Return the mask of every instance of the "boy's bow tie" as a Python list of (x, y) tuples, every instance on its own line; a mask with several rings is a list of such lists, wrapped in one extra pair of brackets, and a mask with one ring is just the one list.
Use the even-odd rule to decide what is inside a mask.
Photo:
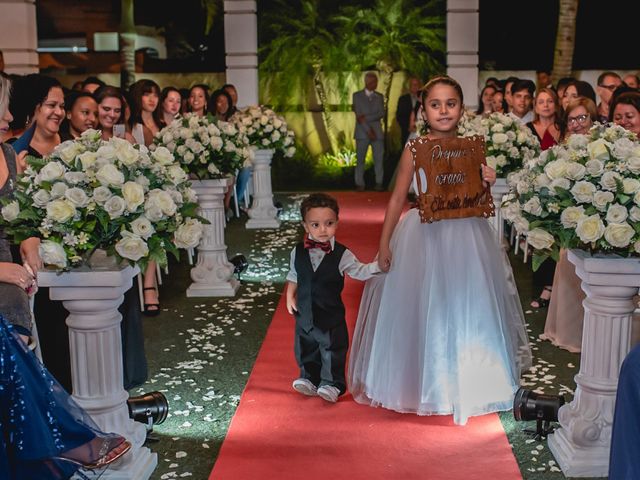
[(331, 245), (329, 241), (323, 242), (316, 241), (307, 237), (304, 241), (304, 248), (306, 249), (319, 248), (327, 254), (331, 252), (332, 250)]

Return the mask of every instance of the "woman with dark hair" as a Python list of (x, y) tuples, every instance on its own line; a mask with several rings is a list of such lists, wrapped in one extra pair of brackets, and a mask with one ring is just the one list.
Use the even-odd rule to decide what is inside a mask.
[[(136, 143), (130, 133), (126, 131), (124, 116), (124, 101), (122, 93), (118, 88), (111, 86), (104, 86), (95, 91), (94, 97), (98, 105), (98, 125), (102, 133), (102, 139), (107, 140), (115, 135), (124, 138), (132, 143)], [(114, 126), (118, 125), (114, 133)]]
[(584, 97), (596, 102), (596, 95), (594, 90), (588, 82), (577, 80), (573, 80), (567, 84), (563, 91), (562, 100), (562, 110), (566, 109), (568, 104), (580, 97)]
[(504, 93), (500, 90), (497, 90), (493, 96), (492, 105), (492, 111), (494, 112), (506, 114), (508, 110), (508, 106), (506, 101), (504, 97)]
[[(134, 137), (140, 143), (149, 146), (153, 141), (153, 137), (165, 125), (162, 113), (159, 108), (160, 88), (153, 80), (143, 79), (134, 83), (131, 88), (130, 92), (131, 102), (131, 116), (129, 123)], [(141, 131), (142, 135), (135, 134), (137, 130)]]
[(91, 93), (71, 90), (65, 97), (66, 115), (60, 128), (60, 135), (62, 141), (70, 140), (78, 137), (85, 131), (89, 129), (95, 129), (98, 124), (98, 104)]
[(634, 133), (640, 138), (640, 92), (634, 91), (624, 91), (626, 92), (614, 96), (612, 99), (609, 112), (609, 121), (613, 122)]
[(228, 122), (232, 115), (232, 100), (230, 95), (224, 90), (220, 89), (215, 91), (210, 98), (208, 106), (208, 111), (219, 120)]
[(492, 101), (494, 96), (497, 91), (497, 88), (491, 84), (489, 84), (484, 86), (481, 92), (479, 97), (478, 108), (476, 111), (477, 114), (481, 114), (488, 115), (493, 112), (493, 105)]
[(160, 103), (162, 111), (162, 115), (165, 125), (168, 125), (180, 115), (182, 102), (182, 98), (179, 90), (174, 87), (170, 86), (163, 89), (160, 96)]
[(196, 84), (190, 88), (189, 93), (187, 107), (188, 112), (192, 112), (202, 117), (207, 114), (207, 107), (209, 100), (208, 86), (201, 84)]

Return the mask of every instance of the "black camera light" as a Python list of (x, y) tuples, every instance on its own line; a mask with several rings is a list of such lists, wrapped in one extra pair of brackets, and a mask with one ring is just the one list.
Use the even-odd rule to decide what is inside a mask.
[(169, 409), (167, 398), (160, 392), (154, 391), (135, 397), (131, 397), (127, 400), (127, 404), (130, 418), (136, 421), (146, 424), (148, 432), (153, 432), (153, 425), (162, 423), (167, 417)]
[(558, 422), (558, 412), (560, 407), (565, 404), (565, 400), (563, 396), (539, 394), (521, 387), (517, 391), (514, 398), (513, 411), (514, 417), (516, 421), (530, 421), (535, 420), (537, 424), (535, 431), (529, 430), (524, 431), (535, 434), (537, 440), (545, 439), (548, 434), (553, 432), (554, 428), (550, 426), (550, 422)]
[(247, 269), (249, 264), (247, 259), (243, 254), (238, 254), (230, 259), (229, 261), (234, 267), (234, 273), (240, 281), (240, 274)]

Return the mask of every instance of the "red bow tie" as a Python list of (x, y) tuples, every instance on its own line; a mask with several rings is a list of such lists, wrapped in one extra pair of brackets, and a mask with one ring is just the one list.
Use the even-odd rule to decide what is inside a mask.
[(331, 252), (332, 250), (331, 245), (329, 241), (323, 242), (319, 242), (314, 240), (307, 237), (304, 241), (304, 248), (307, 249), (318, 248), (325, 252), (327, 254)]

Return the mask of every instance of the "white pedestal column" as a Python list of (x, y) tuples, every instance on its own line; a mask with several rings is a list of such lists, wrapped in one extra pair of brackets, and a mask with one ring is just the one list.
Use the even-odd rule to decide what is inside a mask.
[(446, 49), (447, 47), (447, 74), (456, 79), (462, 87), (467, 107), (474, 111), (477, 107), (478, 94), (479, 32), (479, 0), (447, 0)]
[(0, 48), (3, 52), (6, 73), (21, 74), (37, 73), (39, 69), (39, 60), (37, 52), (37, 35), (36, 6), (34, 0), (5, 0), (0, 2), (2, 14), (0, 18)]
[(94, 270), (85, 267), (60, 275), (53, 272), (38, 272), (39, 285), (50, 287), (50, 297), (54, 300), (61, 300), (64, 306), (70, 313), (66, 321), (69, 328), (69, 336), (74, 400), (89, 413), (101, 430), (125, 436), (132, 444), (131, 451), (119, 462), (109, 468), (100, 478), (112, 480), (147, 480), (157, 465), (157, 455), (143, 446), (146, 436), (146, 429), (144, 425), (129, 418), (127, 404), (128, 394), (123, 387), (123, 366), (120, 323), (122, 319), (118, 309), (124, 298), (124, 294), (132, 285), (132, 279), (138, 272), (137, 268), (127, 267), (111, 270)]
[(226, 82), (234, 85), (238, 92), (238, 107), (259, 104), (258, 63), (257, 9), (255, 0), (224, 0), (224, 25), (226, 60)]
[(234, 266), (228, 261), (226, 252), (227, 248), (224, 239), (225, 218), (224, 201), (225, 194), (234, 181), (230, 178), (212, 180), (192, 181), (192, 185), (198, 196), (200, 215), (211, 223), (203, 225), (203, 236), (198, 247), (197, 263), (191, 270), (192, 283), (187, 290), (187, 297), (211, 297), (234, 296), (239, 287), (239, 281), (233, 277)]
[(271, 161), (275, 150), (263, 150), (259, 149), (255, 151), (254, 159), (253, 178), (253, 184), (254, 192), (252, 205), (248, 213), (250, 218), (246, 224), (246, 228), (251, 229), (257, 229), (280, 228), (280, 221), (277, 217), (277, 208), (274, 206), (271, 181)]
[(492, 223), (496, 232), (499, 243), (502, 245), (504, 234), (504, 220), (501, 211), (501, 205), (503, 196), (510, 191), (505, 178), (497, 178), (495, 183), (491, 188), (491, 193), (493, 198), (495, 215), (492, 219)]
[(612, 423), (614, 412), (617, 386), (620, 367), (630, 348), (632, 316), (635, 306), (632, 299), (637, 294), (640, 283), (640, 259), (634, 258), (629, 259), (615, 258), (610, 256), (598, 258), (579, 250), (571, 250), (568, 254), (569, 260), (576, 265), (576, 273), (582, 280), (582, 287), (587, 296), (583, 303), (585, 311), (580, 370), (575, 378), (577, 386), (574, 400), (559, 409), (559, 421), (562, 427), (549, 437), (548, 444), (566, 477), (605, 477), (608, 473)]

